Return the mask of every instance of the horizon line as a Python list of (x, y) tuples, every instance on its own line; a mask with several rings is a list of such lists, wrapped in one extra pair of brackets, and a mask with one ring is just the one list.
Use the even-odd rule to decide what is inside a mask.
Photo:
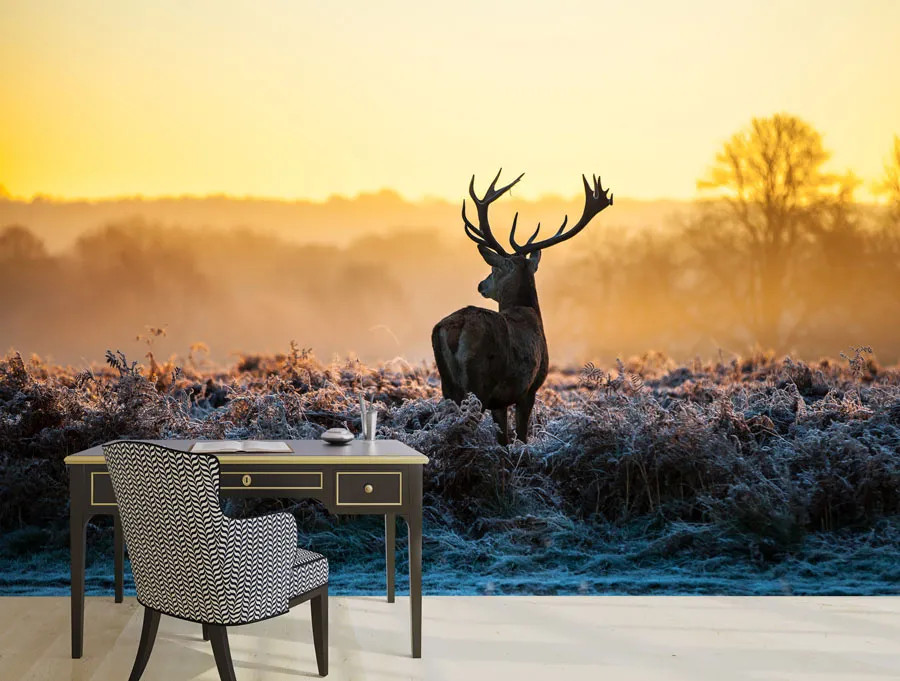
[[(122, 201), (140, 201), (149, 202), (169, 200), (197, 200), (226, 199), (236, 201), (250, 201), (292, 204), (300, 203), (324, 205), (340, 201), (354, 201), (365, 198), (388, 196), (409, 204), (445, 203), (455, 205), (463, 201), (434, 195), (425, 195), (419, 198), (411, 198), (390, 187), (385, 187), (371, 191), (360, 191), (353, 195), (334, 193), (323, 199), (308, 197), (290, 197), (244, 194), (233, 194), (224, 192), (145, 195), (140, 193), (134, 194), (121, 194), (89, 197), (81, 196), (63, 196), (36, 192), (30, 197), (13, 195), (0, 183), (0, 202), (26, 203), (30, 204), (43, 202), (60, 204), (75, 203), (112, 203)], [(715, 199), (715, 196), (704, 196), (698, 193), (691, 197), (657, 197), (649, 198), (622, 196), (616, 196), (621, 201), (647, 203), (661, 203), (665, 202), (686, 203)], [(510, 197), (517, 201), (532, 203), (552, 200), (561, 201), (577, 201), (582, 198), (579, 193), (568, 197), (557, 193), (549, 192), (533, 198), (521, 197)], [(855, 199), (853, 203), (881, 205), (885, 203), (883, 197), (873, 196), (867, 191), (868, 199)]]

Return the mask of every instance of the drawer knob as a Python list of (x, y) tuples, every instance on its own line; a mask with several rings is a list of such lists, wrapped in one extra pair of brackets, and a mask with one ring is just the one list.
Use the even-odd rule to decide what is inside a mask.
[(364, 492), (367, 494), (371, 494), (374, 490), (374, 486), (370, 484), (366, 484), (364, 488)]
[(252, 478), (249, 474), (245, 474), (242, 478), (242, 482), (243, 486), (248, 487), (250, 486), (252, 482)]

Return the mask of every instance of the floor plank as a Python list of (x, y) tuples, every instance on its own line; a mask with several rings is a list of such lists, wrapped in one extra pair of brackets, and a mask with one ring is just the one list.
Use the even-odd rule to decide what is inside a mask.
[[(896, 597), (425, 597), (423, 608), (423, 659), (409, 658), (409, 598), (399, 597), (394, 605), (375, 597), (330, 598), (330, 680), (373, 679), (485, 680), (565, 678), (572, 681), (605, 678), (621, 681), (721, 681), (813, 681), (877, 681), (900, 678), (900, 598)], [(142, 609), (132, 597), (117, 605), (111, 597), (86, 599), (85, 656), (79, 660), (70, 659), (69, 602), (65, 597), (0, 597), (0, 679), (98, 681), (128, 678), (141, 630)], [(308, 605), (301, 605), (282, 617), (229, 630), (237, 677), (242, 681), (280, 681), (317, 676)], [(147, 681), (215, 681), (218, 677), (210, 645), (202, 640), (200, 625), (163, 616), (155, 646), (143, 679)]]

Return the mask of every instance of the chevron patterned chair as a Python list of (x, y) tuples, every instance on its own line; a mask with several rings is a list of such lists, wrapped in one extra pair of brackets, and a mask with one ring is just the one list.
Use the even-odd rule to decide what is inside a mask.
[(229, 518), (222, 513), (219, 500), (219, 464), (216, 456), (184, 452), (145, 442), (121, 441), (103, 446), (130, 558), (138, 601), (145, 607), (140, 644), (129, 681), (138, 681), (146, 667), (156, 636), (161, 614), (202, 623), (204, 640), (210, 640), (221, 681), (236, 681), (227, 635), (227, 627), (255, 622), (284, 614), (296, 604), (311, 601), (313, 637), (319, 675), (328, 674), (328, 562), (324, 556), (297, 547), (297, 528), (292, 514), (278, 513), (245, 519)]

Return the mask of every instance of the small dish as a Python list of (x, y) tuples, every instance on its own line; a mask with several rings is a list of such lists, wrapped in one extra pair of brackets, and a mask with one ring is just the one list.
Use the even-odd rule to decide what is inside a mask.
[(320, 435), (320, 439), (332, 445), (346, 445), (356, 438), (347, 428), (333, 428), (326, 431)]

